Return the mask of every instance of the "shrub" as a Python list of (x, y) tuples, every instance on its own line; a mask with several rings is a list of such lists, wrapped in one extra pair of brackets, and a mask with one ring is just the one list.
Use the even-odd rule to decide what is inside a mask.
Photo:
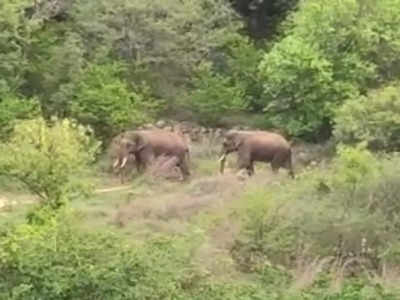
[[(232, 250), (233, 256), (241, 269), (248, 272), (256, 271), (261, 272), (266, 268), (281, 266), (290, 273), (295, 272), (297, 268), (303, 264), (312, 267), (312, 262), (316, 262), (313, 270), (302, 270), (306, 272), (318, 272), (346, 278), (351, 274), (361, 275), (365, 271), (379, 273), (383, 267), (393, 267), (398, 264), (399, 252), (398, 236), (400, 227), (396, 218), (400, 212), (398, 189), (394, 183), (400, 179), (396, 171), (400, 164), (399, 158), (387, 158), (379, 161), (362, 146), (355, 148), (342, 147), (338, 157), (330, 169), (309, 171), (301, 175), (295, 183), (256, 189), (245, 196), (246, 213), (241, 213), (244, 217), (244, 227)], [(318, 280), (319, 275), (311, 278), (311, 283)]]
[(366, 149), (366, 143), (362, 143), (354, 147), (339, 145), (337, 149), (338, 156), (334, 159), (333, 166), (334, 174), (331, 179), (332, 187), (338, 189), (340, 188), (355, 189), (366, 182), (374, 181), (379, 174), (379, 169), (380, 165), (376, 157), (371, 152)]
[(278, 128), (285, 128), (291, 135), (306, 136), (319, 130), (325, 125), (324, 123), (331, 113), (329, 105), (335, 102), (336, 95), (333, 87), (334, 83), (331, 63), (323, 57), (317, 48), (311, 46), (305, 41), (299, 38), (289, 36), (274, 46), (270, 53), (266, 54), (260, 65), (260, 75), (264, 81), (264, 94), (259, 100), (261, 105), (263, 104), (266, 117), (271, 122)]
[(82, 78), (78, 81), (73, 89), (73, 100), (70, 107), (70, 115), (82, 123), (89, 125), (95, 130), (96, 135), (106, 141), (115, 134), (128, 127), (138, 125), (148, 121), (156, 110), (155, 100), (150, 97), (146, 89), (137, 89), (137, 91), (131, 91), (126, 83), (120, 79), (120, 73), (124, 70), (121, 65), (116, 63), (105, 65), (93, 65), (88, 67)]
[(79, 196), (88, 191), (88, 186), (82, 183), (80, 177), (85, 171), (88, 165), (93, 161), (99, 145), (89, 134), (88, 129), (68, 119), (60, 120), (53, 120), (48, 124), (42, 117), (33, 120), (21, 121), (16, 125), (9, 141), (0, 147), (0, 167), (2, 175), (12, 178), (22, 183), (33, 193), (38, 196), (47, 204), (55, 208), (74, 196)]
[(218, 125), (218, 122), (222, 114), (230, 113), (242, 110), (246, 107), (246, 104), (243, 89), (239, 86), (233, 84), (231, 78), (215, 73), (211, 68), (211, 64), (202, 64), (198, 69), (195, 78), (193, 82), (194, 86), (194, 91), (189, 96), (188, 107), (196, 113), (196, 118), (201, 124), (209, 126)]
[(347, 101), (336, 111), (335, 118), (335, 125), (334, 134), (337, 140), (348, 144), (352, 144), (363, 141), (366, 141), (371, 149), (378, 150), (400, 150), (400, 142), (398, 138), (400, 134), (400, 84), (392, 84), (383, 88), (371, 92), (366, 96), (351, 99)]
[(30, 119), (40, 116), (40, 108), (39, 103), (34, 99), (19, 99), (16, 97), (6, 95), (0, 99), (0, 140), (4, 140), (10, 135), (12, 131), (14, 126), (19, 120)]
[(261, 47), (258, 47), (249, 39), (239, 35), (233, 35), (231, 40), (226, 43), (224, 57), (226, 56), (226, 67), (222, 69), (222, 74), (231, 78), (234, 85), (241, 87), (244, 93), (245, 101), (248, 105), (247, 109), (255, 112), (259, 112), (263, 108), (262, 104), (260, 107), (259, 99), (263, 91), (262, 81), (260, 79), (258, 75), (258, 67), (263, 57), (264, 53)]
[(266, 109), (266, 118), (273, 118), (276, 124), (284, 127), (294, 134), (311, 138), (317, 137), (325, 130), (328, 134), (324, 137), (329, 137), (333, 115), (332, 111), (347, 99), (351, 99), (366, 92), (370, 86), (378, 86), (398, 78), (399, 74), (400, 35), (398, 30), (400, 7), (400, 0), (384, 0), (380, 2), (344, 0), (346, 1), (311, 0), (300, 2), (298, 8), (291, 16), (285, 26), (285, 36), (266, 53), (260, 65), (260, 74), (263, 79), (265, 94), (259, 100)]
[(13, 91), (18, 90), (24, 82), (24, 75), (29, 66), (28, 55), (26, 55), (26, 49), (32, 44), (32, 33), (36, 31), (39, 27), (37, 23), (24, 17), (24, 10), (31, 4), (27, 0), (13, 1), (7, 0), (0, 3), (0, 26), (1, 30), (0, 41), (0, 72), (1, 76), (0, 83), (0, 90), (6, 87)]
[(0, 299), (142, 299), (187, 299), (186, 289), (194, 288), (201, 277), (201, 273), (196, 273), (189, 261), (190, 255), (190, 247), (182, 247), (182, 241), (186, 239), (156, 237), (143, 244), (125, 241), (116, 235), (106, 232), (89, 232), (82, 229), (77, 226), (80, 220), (72, 216), (70, 212), (61, 210), (58, 216), (50, 218), (43, 226), (31, 225), (20, 225), (2, 234), (0, 242)]

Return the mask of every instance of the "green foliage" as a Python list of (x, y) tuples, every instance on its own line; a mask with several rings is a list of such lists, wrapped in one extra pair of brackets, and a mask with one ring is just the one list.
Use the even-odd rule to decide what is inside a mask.
[(21, 121), (16, 125), (9, 141), (1, 146), (0, 164), (2, 175), (15, 179), (25, 185), (33, 193), (40, 197), (46, 205), (56, 208), (72, 197), (81, 195), (88, 192), (88, 187), (79, 178), (93, 160), (99, 145), (88, 133), (87, 129), (67, 119), (63, 120), (53, 120), (49, 125), (42, 117), (33, 120)]
[(112, 3), (106, 0), (92, 2), (77, 1), (75, 7), (74, 14), (79, 33), (86, 43), (89, 55), (93, 53), (111, 58), (126, 61), (134, 70), (141, 66), (146, 69), (141, 75), (141, 79), (145, 79), (156, 91), (162, 98), (171, 93), (170, 89), (175, 90), (173, 85), (187, 80), (188, 76), (195, 66), (208, 55), (210, 51), (224, 43), (225, 36), (237, 28), (237, 24), (234, 20), (234, 13), (225, 0), (213, 1), (209, 0), (191, 1), (169, 0), (158, 0), (149, 2), (116, 0)]
[(0, 140), (3, 140), (8, 137), (12, 130), (14, 126), (19, 120), (28, 119), (34, 118), (40, 116), (40, 109), (39, 102), (35, 99), (19, 99), (14, 96), (4, 95), (0, 100)]
[(400, 35), (398, 30), (400, 7), (400, 0), (368, 1), (325, 1), (309, 0), (300, 2), (298, 10), (294, 12), (286, 25), (285, 37), (275, 44), (265, 56), (260, 66), (260, 73), (264, 80), (265, 96), (260, 100), (266, 108), (266, 119), (272, 118), (277, 125), (287, 128), (292, 134), (311, 137), (316, 136), (330, 124), (333, 115), (332, 110), (349, 98), (353, 98), (364, 92), (372, 85), (377, 86), (398, 77)]
[(400, 162), (398, 157), (390, 157), (379, 161), (361, 145), (357, 148), (341, 148), (337, 159), (330, 170), (315, 170), (300, 174), (296, 183), (284, 184), (266, 189), (258, 188), (244, 197), (247, 213), (242, 213), (245, 225), (233, 249), (233, 256), (239, 267), (245, 272), (262, 272), (266, 268), (281, 266), (286, 270), (294, 270), (299, 277), (306, 276), (309, 280), (307, 287), (316, 282), (321, 274), (328, 274), (332, 280), (339, 275), (344, 281), (349, 273), (363, 279), (364, 269), (379, 273), (383, 265), (389, 268), (398, 265), (398, 237), (400, 227), (396, 218), (400, 212), (398, 192), (398, 187), (393, 183), (399, 180), (397, 172)]
[(189, 261), (190, 255), (190, 248), (181, 247), (183, 239), (165, 238), (160, 237), (149, 240), (145, 244), (128, 242), (110, 233), (86, 232), (75, 225), (80, 222), (67, 211), (61, 210), (58, 216), (50, 218), (44, 225), (21, 225), (3, 232), (0, 242), (0, 299), (7, 299), (187, 299), (186, 290), (195, 287), (197, 281), (201, 278), (200, 273), (196, 273)]
[(398, 295), (395, 291), (393, 292), (382, 287), (381, 285), (372, 283), (367, 280), (350, 280), (345, 282), (342, 288), (338, 291), (333, 290), (332, 287), (329, 291), (329, 282), (324, 282), (324, 280), (320, 280), (321, 282), (312, 287), (296, 293), (291, 297), (283, 298), (286, 299), (302, 299), (307, 300), (311, 299), (334, 300), (368, 300), (366, 299), (392, 300), (397, 299)]
[(66, 117), (70, 106), (74, 98), (68, 92), (81, 80), (88, 62), (85, 56), (86, 54), (83, 48), (83, 42), (78, 34), (66, 31), (66, 29), (58, 25), (54, 24), (47, 30), (36, 33), (35, 39), (36, 43), (33, 46), (32, 52), (36, 54), (30, 60), (31, 66), (27, 77), (27, 81), (24, 85), (24, 92), (29, 95), (31, 94), (39, 96), (43, 107), (43, 113), (47, 116), (56, 115), (62, 117)]
[(367, 96), (363, 96), (346, 101), (337, 111), (335, 117), (335, 126), (334, 135), (338, 141), (350, 144), (366, 141), (371, 149), (380, 150), (384, 149), (389, 150), (400, 150), (400, 144), (398, 137), (400, 133), (400, 84), (393, 84), (371, 92)]
[(28, 20), (24, 17), (24, 9), (28, 6), (30, 1), (24, 0), (13, 1), (9, 0), (5, 0), (0, 2), (0, 73), (2, 77), (0, 80), (0, 90), (7, 88), (14, 92), (24, 83), (24, 74), (28, 67), (28, 61), (26, 53), (30, 46), (31, 41), (31, 32), (36, 30), (38, 26), (37, 26), (36, 22)]
[(112, 64), (110, 65), (95, 65), (91, 66), (86, 69), (82, 78), (78, 81), (73, 89), (72, 95), (74, 99), (71, 103), (70, 114), (79, 121), (84, 124), (90, 125), (98, 136), (105, 140), (128, 127), (136, 126), (148, 121), (155, 111), (157, 107), (154, 99), (150, 97), (146, 90), (138, 88), (138, 92), (131, 91), (126, 83), (118, 78), (122, 70), (119, 64)]
[(339, 145), (338, 148), (338, 157), (334, 161), (334, 166), (335, 174), (333, 180), (336, 187), (345, 186), (354, 188), (359, 185), (369, 180), (373, 180), (379, 173), (379, 164), (377, 158), (370, 152), (366, 148), (366, 143), (362, 143), (354, 147)]
[(225, 46), (226, 65), (225, 69), (221, 70), (224, 75), (230, 77), (234, 85), (243, 88), (245, 100), (248, 105), (248, 109), (254, 112), (256, 112), (263, 108), (261, 107), (258, 102), (263, 90), (262, 83), (258, 75), (258, 67), (260, 62), (263, 57), (264, 51), (253, 44), (248, 38), (238, 35), (233, 35), (231, 39), (228, 40)]
[(324, 126), (325, 119), (330, 115), (329, 104), (336, 102), (337, 98), (334, 94), (334, 83), (331, 63), (325, 59), (317, 49), (311, 46), (305, 41), (297, 37), (289, 36), (274, 46), (272, 50), (266, 54), (260, 65), (260, 75), (263, 79), (264, 85), (264, 95), (259, 104), (266, 103), (264, 99), (268, 99), (267, 105), (263, 108), (266, 114), (266, 118), (278, 128), (285, 128), (291, 135), (306, 136), (311, 134), (317, 131)]
[(189, 96), (188, 104), (193, 111), (196, 112), (198, 120), (201, 124), (208, 125), (218, 125), (221, 114), (238, 111), (244, 109), (246, 106), (243, 89), (239, 86), (233, 85), (230, 78), (216, 73), (212, 71), (210, 64), (202, 64), (199, 68), (196, 74), (197, 75), (193, 82), (194, 86), (194, 91)]

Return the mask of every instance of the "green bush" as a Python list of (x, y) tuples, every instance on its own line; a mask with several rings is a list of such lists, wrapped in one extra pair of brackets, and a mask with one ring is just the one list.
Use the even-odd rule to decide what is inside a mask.
[(93, 161), (99, 145), (90, 135), (88, 129), (67, 119), (61, 120), (53, 120), (49, 123), (42, 118), (38, 118), (33, 120), (21, 121), (15, 125), (14, 131), (7, 143), (1, 145), (0, 152), (0, 164), (1, 174), (24, 184), (30, 192), (41, 198), (45, 203), (53, 207), (58, 207), (67, 200), (75, 196), (81, 196), (90, 190), (81, 180), (81, 176)]
[(10, 135), (12, 131), (14, 126), (19, 120), (30, 119), (40, 116), (40, 107), (39, 102), (34, 99), (20, 99), (7, 95), (2, 98), (0, 93), (0, 140), (5, 140)]
[(341, 107), (337, 109), (335, 116), (335, 125), (334, 134), (337, 140), (348, 144), (352, 144), (363, 141), (366, 141), (371, 149), (378, 150), (400, 150), (400, 142), (398, 138), (400, 134), (400, 85), (396, 83), (374, 91), (371, 91), (367, 96), (363, 96), (346, 101)]
[(96, 135), (106, 141), (111, 137), (122, 130), (132, 126), (136, 126), (148, 121), (156, 110), (156, 105), (155, 100), (150, 97), (145, 89), (138, 89), (138, 92), (131, 91), (126, 83), (119, 78), (123, 68), (117, 63), (106, 65), (93, 65), (87, 68), (83, 75), (73, 89), (73, 100), (70, 107), (70, 115), (77, 119), (81, 123), (89, 125), (95, 130)]
[(103, 232), (88, 232), (78, 227), (80, 220), (67, 211), (61, 210), (57, 217), (52, 217), (43, 225), (20, 225), (1, 234), (0, 245), (0, 299), (7, 299), (127, 299), (188, 299), (185, 289), (195, 288), (202, 274), (195, 272), (190, 262), (190, 248), (181, 247), (183, 239), (173, 238), (154, 238), (143, 244), (124, 240), (114, 234)]
[(323, 132), (329, 136), (334, 110), (346, 100), (354, 98), (364, 93), (372, 86), (379, 86), (399, 77), (400, 35), (398, 28), (400, 9), (400, 0), (366, 1), (347, 0), (338, 2), (326, 0), (309, 0), (300, 2), (298, 9), (292, 14), (285, 25), (285, 36), (275, 44), (265, 55), (260, 65), (260, 74), (263, 79), (265, 93), (259, 102), (265, 107), (267, 120), (272, 118), (277, 126), (285, 128), (293, 134), (310, 138), (318, 137)]
[(305, 266), (300, 272), (310, 272), (310, 284), (318, 280), (319, 273), (346, 278), (351, 274), (363, 277), (364, 272), (372, 272), (379, 276), (383, 266), (394, 269), (400, 259), (398, 238), (400, 228), (397, 217), (400, 213), (398, 186), (393, 184), (399, 180), (397, 172), (400, 162), (397, 156), (379, 160), (361, 146), (357, 148), (342, 148), (338, 157), (328, 170), (313, 170), (300, 174), (295, 183), (286, 183), (266, 189), (259, 187), (245, 195), (246, 213), (242, 212), (244, 225), (241, 233), (232, 250), (233, 256), (241, 270), (248, 272), (262, 272), (266, 268), (281, 266), (289, 272), (299, 272), (299, 266)]
[(17, 91), (24, 83), (24, 77), (25, 73), (29, 67), (29, 60), (26, 54), (26, 51), (30, 46), (32, 42), (32, 33), (36, 31), (40, 26), (35, 22), (24, 17), (24, 9), (30, 5), (29, 1), (23, 0), (16, 1), (6, 0), (0, 2), (0, 26), (1, 30), (0, 39), (0, 72), (1, 76), (0, 83), (0, 91), (5, 87), (13, 91)]
[(335, 95), (332, 65), (329, 61), (325, 59), (318, 49), (309, 45), (307, 41), (291, 36), (289, 36), (274, 46), (272, 50), (266, 54), (260, 65), (260, 75), (264, 83), (264, 94), (259, 100), (259, 105), (264, 104), (265, 117), (277, 127), (286, 129), (289, 134), (299, 136), (308, 136), (316, 132), (325, 126), (326, 119), (330, 117), (330, 105), (336, 101), (338, 95)]
[(258, 112), (263, 108), (262, 104), (260, 107), (259, 99), (262, 94), (263, 90), (262, 82), (258, 75), (258, 67), (263, 57), (264, 53), (263, 49), (261, 47), (257, 47), (251, 40), (241, 36), (233, 35), (231, 40), (228, 40), (225, 47), (224, 55), (226, 62), (226, 66), (221, 71), (224, 75), (231, 78), (234, 85), (242, 88), (244, 93), (245, 101), (248, 105), (247, 109), (253, 112)]
[(221, 75), (213, 71), (210, 64), (202, 64), (198, 69), (194, 80), (193, 81), (194, 89), (186, 103), (189, 109), (193, 111), (196, 115), (195, 117), (202, 125), (213, 126), (217, 125), (223, 113), (224, 114), (236, 112), (246, 108), (247, 104), (246, 104), (244, 91), (241, 87), (234, 84), (231, 78)]
[(361, 185), (368, 181), (369, 182), (376, 180), (379, 175), (380, 167), (378, 160), (371, 152), (366, 149), (366, 143), (361, 143), (355, 147), (338, 145), (337, 150), (337, 156), (333, 161), (333, 175), (330, 181), (331, 181), (332, 187), (337, 189), (339, 188), (356, 189), (358, 185)]

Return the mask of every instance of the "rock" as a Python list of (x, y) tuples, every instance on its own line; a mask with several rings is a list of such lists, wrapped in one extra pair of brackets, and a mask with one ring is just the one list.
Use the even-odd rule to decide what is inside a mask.
[(167, 124), (164, 120), (160, 120), (156, 122), (156, 127), (160, 128), (164, 128)]
[(152, 124), (149, 123), (142, 126), (146, 129), (153, 129), (156, 127)]

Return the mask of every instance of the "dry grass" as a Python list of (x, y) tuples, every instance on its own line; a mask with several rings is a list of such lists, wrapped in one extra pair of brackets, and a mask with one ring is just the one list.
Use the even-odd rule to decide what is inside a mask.
[(188, 184), (184, 185), (174, 186), (175, 190), (163, 191), (163, 186), (154, 187), (150, 187), (157, 196), (149, 197), (140, 197), (125, 206), (121, 207), (117, 214), (118, 222), (122, 224), (126, 223), (132, 220), (136, 221), (142, 219), (151, 219), (155, 220), (168, 221), (172, 219), (178, 219), (186, 221), (198, 213), (208, 208), (214, 208), (223, 205), (224, 200), (228, 200), (223, 196), (233, 191), (228, 187), (233, 187), (238, 188), (235, 176), (217, 176), (213, 178), (202, 179), (198, 179)]

